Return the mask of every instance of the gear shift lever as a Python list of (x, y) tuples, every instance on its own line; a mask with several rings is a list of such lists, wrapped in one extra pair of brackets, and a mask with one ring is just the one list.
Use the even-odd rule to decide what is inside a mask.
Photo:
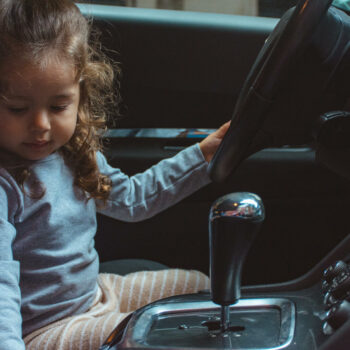
[(214, 202), (210, 210), (209, 223), (210, 249), (210, 271), (212, 299), (214, 303), (221, 305), (221, 330), (226, 331), (229, 327), (229, 306), (237, 302), (240, 298), (241, 269), (248, 251), (264, 219), (265, 215), (263, 203), (257, 195), (246, 192), (239, 192), (226, 195), (220, 198)]

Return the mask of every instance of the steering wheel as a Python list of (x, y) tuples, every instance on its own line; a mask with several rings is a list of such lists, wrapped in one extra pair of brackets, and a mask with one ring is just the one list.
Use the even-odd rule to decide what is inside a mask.
[(229, 129), (209, 165), (209, 175), (214, 182), (224, 181), (228, 176), (239, 164), (242, 160), (252, 153), (269, 146), (268, 136), (257, 137), (267, 116), (267, 112), (286, 77), (296, 55), (305, 48), (315, 31), (318, 25), (326, 14), (333, 0), (300, 0), (295, 7), (286, 12), (266, 41), (250, 71), (242, 89), (235, 108)]

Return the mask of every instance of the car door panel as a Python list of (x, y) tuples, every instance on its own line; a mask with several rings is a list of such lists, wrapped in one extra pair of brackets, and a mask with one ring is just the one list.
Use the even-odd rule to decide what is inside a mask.
[[(97, 217), (99, 226), (96, 238), (96, 245), (102, 261), (120, 258), (145, 258), (159, 261), (173, 267), (196, 268), (208, 273), (208, 214), (211, 203), (221, 195), (235, 191), (250, 191), (259, 194), (265, 203), (267, 215), (266, 220), (248, 257), (244, 275), (244, 283), (267, 283), (288, 280), (304, 273), (317, 262), (348, 233), (350, 228), (346, 206), (350, 188), (348, 182), (315, 161), (315, 152), (309, 145), (303, 147), (287, 147), (263, 150), (245, 160), (234, 174), (223, 183), (210, 185), (155, 217), (140, 223), (124, 223), (102, 216)], [(123, 99), (121, 107), (122, 117), (114, 116), (114, 128), (216, 128), (231, 117), (233, 109), (244, 80), (257, 54), (276, 23), (277, 19), (186, 12), (129, 8), (97, 5), (81, 6), (83, 13), (94, 18), (93, 24), (101, 30), (103, 43), (107, 53), (119, 62), (122, 69), (121, 92)], [(112, 165), (131, 175), (144, 170), (164, 158), (172, 156), (183, 148), (199, 140), (195, 138), (169, 137), (109, 137), (105, 143), (107, 157)]]
[[(122, 94), (124, 101), (125, 117), (118, 121), (118, 127), (216, 127), (231, 117), (234, 104), (244, 80), (259, 50), (276, 23), (276, 19), (214, 14), (106, 6), (95, 5), (87, 7), (81, 6), (85, 13), (94, 15), (94, 25), (103, 31), (102, 39), (104, 46), (119, 53), (111, 53), (116, 60), (121, 62), (121, 67), (123, 71)], [(230, 66), (230, 73), (224, 68)]]

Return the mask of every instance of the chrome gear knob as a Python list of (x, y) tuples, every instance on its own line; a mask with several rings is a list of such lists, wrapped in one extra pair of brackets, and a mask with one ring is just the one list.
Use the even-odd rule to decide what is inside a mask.
[(213, 203), (210, 210), (209, 221), (209, 237), (211, 294), (213, 302), (222, 306), (222, 330), (227, 329), (228, 323), (228, 306), (237, 302), (240, 298), (241, 272), (245, 258), (265, 217), (265, 211), (261, 198), (255, 194), (246, 192), (238, 192), (223, 196)]

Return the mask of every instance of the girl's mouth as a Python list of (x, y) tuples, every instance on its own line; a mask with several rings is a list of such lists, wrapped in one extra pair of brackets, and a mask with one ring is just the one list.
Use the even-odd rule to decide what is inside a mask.
[(24, 145), (33, 149), (41, 149), (48, 145), (49, 143), (49, 141), (37, 141), (39, 142), (28, 143), (24, 143)]

